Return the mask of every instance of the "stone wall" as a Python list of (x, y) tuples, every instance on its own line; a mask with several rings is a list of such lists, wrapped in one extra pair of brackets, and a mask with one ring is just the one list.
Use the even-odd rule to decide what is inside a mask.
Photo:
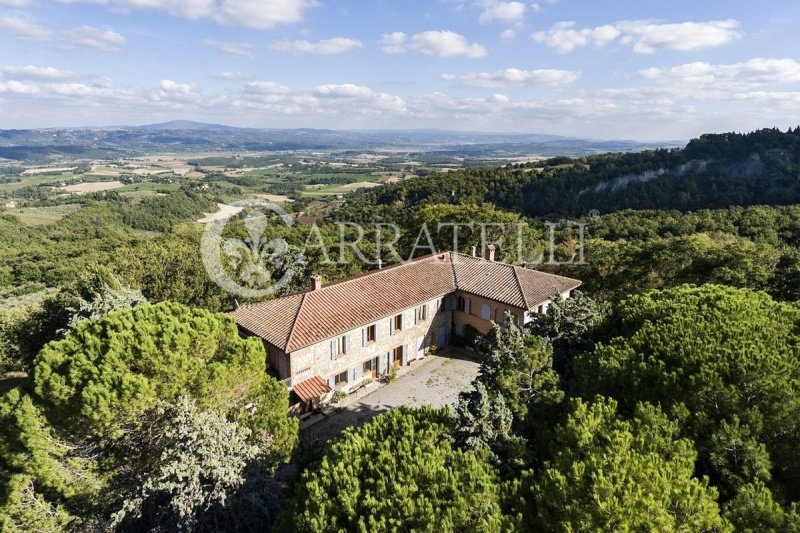
[[(289, 354), (290, 370), (290, 387), (317, 374), (328, 381), (329, 385), (334, 386), (334, 376), (347, 371), (347, 384), (340, 384), (337, 388), (349, 390), (368, 377), (363, 375), (363, 363), (378, 357), (378, 374), (382, 375), (388, 371), (395, 348), (403, 347), (403, 351), (401, 364), (405, 365), (423, 356), (426, 348), (432, 344), (440, 345), (440, 334), (444, 334), (445, 343), (449, 343), (453, 313), (446, 307), (444, 297), (426, 302), (416, 307), (401, 311), (403, 326), (401, 330), (395, 332), (389, 322), (394, 319), (395, 315), (384, 317), (372, 323), (353, 329), (333, 339), (327, 339), (296, 351)], [(376, 339), (364, 345), (363, 329), (374, 324), (376, 328)], [(342, 344), (341, 337), (347, 337), (347, 352), (332, 356), (331, 341), (337, 348)], [(426, 320), (417, 319), (415, 324), (415, 315), (424, 304), (428, 307), (428, 316)]]

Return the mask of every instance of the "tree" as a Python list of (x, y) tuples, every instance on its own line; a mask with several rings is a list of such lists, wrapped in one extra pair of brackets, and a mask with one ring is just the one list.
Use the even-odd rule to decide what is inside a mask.
[[(242, 339), (229, 316), (163, 302), (155, 305), (143, 304), (79, 322), (63, 339), (49, 343), (37, 357), (30, 383), (0, 397), (0, 500), (0, 510), (14, 523), (24, 523), (28, 515), (20, 505), (38, 505), (49, 515), (67, 520), (72, 528), (107, 528), (110, 515), (122, 505), (121, 497), (129, 497), (126, 514), (139, 512), (154, 523), (187, 524), (221, 511), (223, 496), (238, 494), (245, 468), (268, 480), (279, 462), (287, 460), (296, 444), (298, 421), (288, 416), (288, 392), (283, 384), (266, 375), (264, 346), (254, 339)], [(259, 490), (248, 488), (252, 506), (258, 506)]]
[(781, 533), (788, 532), (795, 533), (800, 532), (800, 514), (795, 503), (787, 511), (777, 502), (773, 498), (771, 491), (761, 482), (741, 486), (735, 498), (725, 505), (725, 516), (733, 525), (736, 531), (743, 533)]
[(565, 531), (731, 531), (730, 527), (720, 515), (716, 500), (716, 491), (708, 485), (708, 479), (693, 478), (695, 454), (691, 441), (678, 438), (678, 425), (653, 406), (642, 404), (637, 407), (633, 419), (627, 421), (617, 415), (617, 402), (599, 397), (589, 404), (577, 399), (572, 402), (572, 412), (564, 423), (558, 426), (551, 444), (552, 456), (539, 470), (526, 472), (515, 485), (514, 492), (523, 510), (519, 527), (530, 530)]
[(73, 326), (83, 320), (91, 319), (96, 320), (115, 310), (130, 309), (147, 301), (140, 291), (133, 289), (122, 284), (117, 277), (106, 268), (98, 265), (88, 272), (78, 284), (77, 293), (77, 303), (67, 309), (71, 314), (67, 326)]
[(592, 335), (594, 331), (604, 318), (606, 310), (590, 297), (580, 291), (573, 291), (571, 296), (565, 300), (560, 293), (555, 293), (545, 313), (533, 315), (533, 320), (526, 326), (532, 334), (547, 339), (553, 346), (554, 366), (564, 375), (568, 372), (570, 357), (575, 351), (591, 349), (593, 345)]
[(462, 449), (489, 451), (494, 462), (507, 466), (520, 466), (525, 454), (525, 440), (513, 433), (512, 426), (515, 419), (502, 394), (489, 392), (483, 382), (475, 381), (475, 390), (461, 393), (455, 412), (455, 426), (454, 436)]
[(536, 418), (543, 412), (562, 401), (564, 394), (560, 387), (560, 378), (553, 368), (552, 346), (544, 339), (518, 329), (510, 320), (505, 326), (495, 325), (487, 337), (484, 348), (485, 352), (476, 381), (483, 383), (488, 390), (503, 396), (511, 411), (517, 428), (524, 429), (529, 418)]
[(36, 394), (46, 402), (51, 415), (105, 445), (139, 425), (141, 415), (156, 406), (158, 400), (169, 401), (185, 395), (195, 398), (202, 407), (211, 407), (234, 415), (258, 437), (264, 430), (273, 440), (265, 450), (287, 458), (296, 441), (297, 421), (287, 417), (288, 397), (286, 389), (265, 373), (265, 351), (259, 339), (239, 337), (234, 320), (229, 316), (171, 303), (159, 303), (110, 313), (99, 320), (80, 322), (61, 340), (48, 344), (36, 358), (32, 379)]
[(610, 340), (576, 359), (574, 390), (585, 398), (599, 393), (618, 399), (624, 412), (631, 412), (637, 401), (647, 401), (661, 406), (681, 419), (683, 434), (694, 441), (700, 454), (699, 470), (708, 473), (727, 497), (732, 497), (740, 484), (774, 479), (772, 484), (784, 498), (791, 500), (800, 496), (800, 464), (794, 444), (800, 439), (800, 423), (796, 417), (800, 404), (800, 305), (775, 302), (765, 293), (712, 285), (699, 287), (687, 286), (635, 296), (615, 307), (609, 321)]
[(173, 404), (160, 404), (153, 413), (148, 454), (158, 458), (153, 471), (140, 473), (135, 492), (126, 499), (121, 510), (114, 515), (112, 528), (125, 524), (125, 529), (171, 530), (193, 531), (203, 518), (203, 513), (217, 505), (224, 505), (228, 497), (245, 482), (243, 473), (247, 464), (259, 455), (259, 447), (248, 442), (250, 431), (227, 419), (220, 413), (212, 409), (201, 411), (193, 400), (183, 396)]
[(451, 444), (452, 422), (448, 410), (425, 407), (418, 410), (396, 409), (377, 417), (367, 425), (346, 430), (340, 438), (332, 443), (319, 464), (305, 471), (283, 519), (283, 527), (293, 531), (393, 531), (397, 530), (438, 531), (466, 530), (475, 531), (499, 531), (501, 527), (497, 473), (480, 451), (460, 451)]
[(134, 247), (122, 249), (115, 263), (115, 271), (120, 278), (125, 280), (141, 291), (150, 302), (173, 301), (189, 306), (199, 307), (215, 311), (224, 311), (233, 308), (233, 297), (218, 286), (207, 274), (200, 255), (199, 237), (193, 234), (175, 234), (156, 240), (147, 240)]

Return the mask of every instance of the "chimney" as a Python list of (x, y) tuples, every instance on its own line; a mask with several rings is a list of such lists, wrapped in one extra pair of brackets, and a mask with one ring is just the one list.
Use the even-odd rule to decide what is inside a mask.
[(476, 246), (471, 246), (470, 253), (471, 257), (476, 257)]
[(486, 247), (485, 259), (486, 259), (493, 262), (495, 261), (495, 247), (492, 243)]
[(311, 276), (312, 284), (312, 289), (313, 291), (317, 291), (321, 289), (322, 287), (322, 277), (316, 274)]

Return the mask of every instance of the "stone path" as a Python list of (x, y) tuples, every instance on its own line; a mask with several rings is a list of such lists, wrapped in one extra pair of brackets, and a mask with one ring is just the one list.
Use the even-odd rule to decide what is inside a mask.
[(412, 363), (394, 382), (356, 393), (344, 401), (342, 405), (317, 421), (301, 430), (301, 435), (304, 441), (311, 446), (324, 443), (337, 435), (347, 427), (359, 425), (367, 422), (377, 415), (397, 406), (419, 406), (427, 404), (437, 407), (456, 405), (460, 391), (471, 390), (471, 383), (476, 376), (479, 366), (474, 354), (465, 350), (449, 348), (439, 355), (428, 356), (423, 360)]

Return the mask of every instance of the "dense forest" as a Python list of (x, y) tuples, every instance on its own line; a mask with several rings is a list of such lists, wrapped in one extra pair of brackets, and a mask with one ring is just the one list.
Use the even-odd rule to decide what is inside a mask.
[(800, 128), (783, 132), (772, 128), (745, 134), (704, 135), (680, 149), (594, 155), (573, 160), (561, 158), (536, 163), (507, 165), (498, 169), (471, 169), (412, 180), (354, 194), (338, 215), (340, 220), (365, 221), (387, 219), (407, 222), (418, 206), (447, 203), (486, 203), (530, 217), (586, 216), (592, 210), (608, 213), (624, 209), (692, 210), (764, 204), (786, 205), (800, 202)]
[[(516, 263), (518, 249), (542, 260), (532, 266), (582, 279), (584, 286), (567, 300), (558, 299), (526, 327), (498, 326), (488, 335), (467, 340), (480, 359), (479, 375), (453, 408), (398, 408), (346, 431), (324, 447), (305, 446), (284, 385), (266, 374), (263, 344), (241, 337), (227, 312), (236, 302), (208, 278), (199, 255), (200, 216), (215, 209), (216, 193), (186, 188), (136, 199), (108, 192), (73, 198), (62, 219), (32, 226), (7, 213), (0, 215), (0, 292), (0, 372), (14, 372), (0, 382), (0, 531), (713, 531), (800, 531), (800, 423), (800, 129), (702, 136), (681, 149), (565, 158), (419, 177), (347, 194), (317, 225), (269, 226), (267, 237), (287, 239), (290, 254), (275, 275), (291, 274), (285, 293), (304, 289), (312, 272), (332, 281), (367, 269), (349, 252), (342, 264), (323, 261), (338, 256), (339, 222), (392, 222), (402, 226), (397, 248), (403, 258), (414, 253), (422, 227), (445, 223), (494, 222), (489, 238), (500, 243), (499, 258)], [(368, 229), (357, 248), (374, 259), (378, 229)], [(480, 243), (480, 231), (466, 229), (459, 237), (460, 252)], [(548, 262), (549, 220), (558, 221), (553, 262)], [(581, 243), (576, 223), (585, 223), (584, 265), (575, 262)], [(433, 234), (435, 247), (450, 248), (453, 234)], [(235, 217), (229, 235), (247, 235), (243, 220)], [(350, 242), (359, 236), (347, 226)]]

